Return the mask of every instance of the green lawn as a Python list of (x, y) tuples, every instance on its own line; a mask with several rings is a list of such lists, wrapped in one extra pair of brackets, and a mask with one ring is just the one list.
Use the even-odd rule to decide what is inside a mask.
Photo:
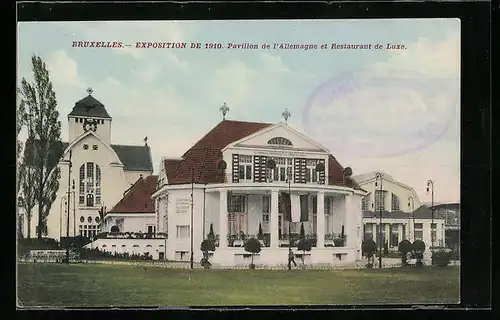
[(324, 304), (343, 304), (432, 303), (459, 303), (459, 271), (457, 267), (415, 269), (415, 268), (349, 270), (342, 271), (304, 270), (285, 271), (261, 270), (208, 270), (198, 269), (192, 270), (163, 268), (90, 264), (86, 265), (37, 264), (18, 264), (18, 298), (23, 306), (68, 306), (80, 307), (139, 306), (176, 306), (271, 305)]

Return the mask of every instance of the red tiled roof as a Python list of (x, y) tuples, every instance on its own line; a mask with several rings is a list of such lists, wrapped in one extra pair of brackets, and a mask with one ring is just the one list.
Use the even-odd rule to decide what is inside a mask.
[(145, 178), (141, 176), (131, 187), (125, 194), (123, 198), (110, 210), (106, 213), (155, 213), (155, 202), (152, 200), (150, 195), (156, 190), (156, 187), (158, 176), (152, 175)]
[[(241, 139), (272, 125), (267, 123), (258, 123), (228, 120), (224, 120), (202, 138), (191, 148), (184, 154), (181, 161), (177, 163), (167, 160), (165, 162), (168, 184), (177, 184), (190, 183), (193, 175), (193, 179), (195, 183), (222, 183), (224, 179), (223, 174), (223, 170), (217, 169), (217, 161), (222, 158), (222, 149), (231, 143)], [(174, 172), (175, 165), (177, 167)]]
[[(169, 184), (180, 184), (191, 183), (191, 177), (193, 172), (195, 183), (224, 183), (223, 170), (217, 169), (217, 161), (222, 158), (222, 149), (231, 143), (239, 140), (272, 125), (268, 123), (258, 123), (228, 120), (223, 120), (183, 155), (182, 160), (174, 160), (164, 159), (165, 170)], [(330, 185), (336, 185), (352, 187), (358, 189), (360, 188), (355, 181), (349, 177), (343, 178), (343, 168), (334, 157), (330, 154), (328, 164), (328, 168), (329, 172), (328, 179)], [(229, 162), (226, 167), (230, 170)]]

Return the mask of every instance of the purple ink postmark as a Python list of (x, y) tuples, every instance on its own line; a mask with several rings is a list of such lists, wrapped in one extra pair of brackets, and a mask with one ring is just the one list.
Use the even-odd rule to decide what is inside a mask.
[(333, 152), (340, 152), (345, 155), (385, 157), (398, 155), (425, 148), (441, 138), (446, 132), (458, 109), (459, 97), (457, 80), (432, 77), (416, 72), (396, 71), (382, 74), (370, 71), (342, 73), (324, 83), (311, 94), (303, 110), (303, 125), (309, 135), (326, 146)]

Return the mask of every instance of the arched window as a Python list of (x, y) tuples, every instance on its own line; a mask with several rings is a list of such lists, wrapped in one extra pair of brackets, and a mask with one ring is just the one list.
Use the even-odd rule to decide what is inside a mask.
[(79, 172), (79, 204), (84, 205), (89, 207), (93, 207), (101, 204), (101, 172), (100, 167), (96, 164), (91, 162), (87, 162), (80, 167)]
[(292, 145), (291, 141), (286, 138), (282, 137), (277, 137), (270, 139), (267, 143), (268, 145), (283, 146), (292, 146)]

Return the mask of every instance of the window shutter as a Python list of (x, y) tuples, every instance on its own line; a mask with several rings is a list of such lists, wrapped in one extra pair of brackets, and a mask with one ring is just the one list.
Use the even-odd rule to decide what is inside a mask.
[(300, 183), (306, 183), (306, 176), (307, 164), (307, 160), (305, 159), (300, 159), (301, 176)]
[(325, 176), (326, 168), (325, 161), (324, 159), (320, 159), (319, 158), (318, 163), (323, 164), (324, 170), (320, 172), (319, 171), (319, 176), (318, 181), (319, 179), (319, 184), (325, 184)]
[(267, 157), (265, 156), (261, 156), (260, 159), (260, 182), (266, 182), (266, 178), (267, 166), (266, 167)]
[(301, 169), (300, 164), (300, 160), (299, 158), (295, 158), (294, 161), (294, 183), (299, 183), (301, 178), (300, 177), (300, 173)]
[(256, 182), (265, 182), (266, 178), (265, 174), (266, 172), (266, 163), (267, 157), (263, 156), (260, 156), (256, 155), (255, 157), (254, 155), (253, 167), (253, 171), (254, 177), (253, 181)]
[(233, 154), (232, 157), (232, 182), (235, 183), (239, 183), (239, 155), (237, 154)]

